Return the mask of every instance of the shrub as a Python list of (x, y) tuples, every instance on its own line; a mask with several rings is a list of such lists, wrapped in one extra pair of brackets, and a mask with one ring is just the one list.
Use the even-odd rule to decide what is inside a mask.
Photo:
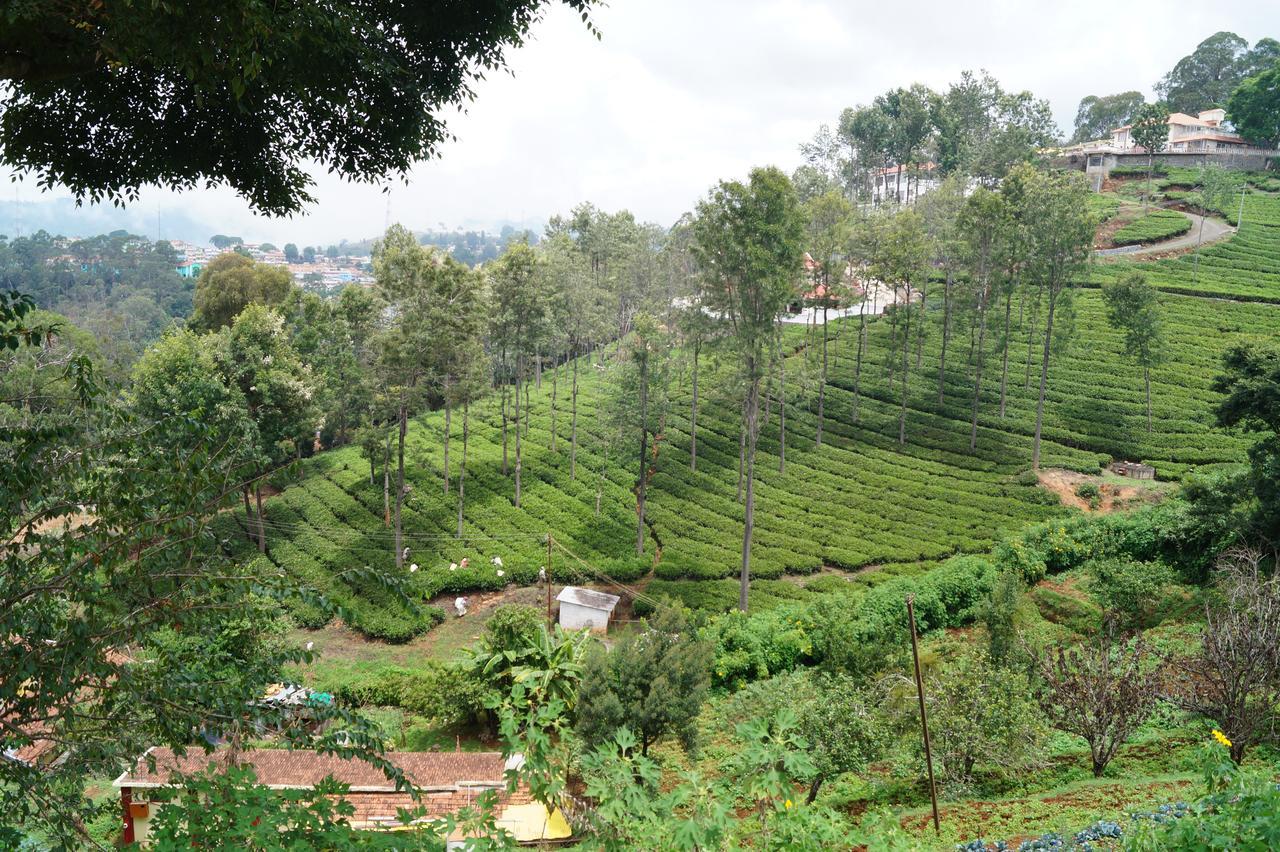
[(1161, 241), (1187, 232), (1191, 229), (1192, 221), (1182, 214), (1175, 211), (1158, 210), (1133, 220), (1115, 233), (1112, 238), (1113, 243), (1118, 246)]
[(802, 663), (814, 662), (812, 639), (809, 632), (813, 624), (805, 619), (807, 613), (802, 605), (789, 605), (758, 613), (730, 612), (714, 621), (703, 635), (714, 643), (713, 683), (736, 689), (749, 682), (792, 670)]
[(986, 653), (969, 651), (936, 667), (926, 691), (936, 764), (940, 776), (951, 781), (970, 781), (979, 762), (1013, 772), (1033, 762), (1039, 754), (1046, 730), (1039, 708), (1032, 697), (1032, 689), (1025, 674), (993, 665)]
[(1029, 593), (1032, 601), (1046, 620), (1084, 636), (1096, 634), (1101, 629), (1102, 619), (1101, 610), (1089, 602), (1081, 600), (1045, 587), (1035, 587)]
[(1156, 616), (1165, 589), (1173, 580), (1172, 572), (1163, 564), (1156, 562), (1137, 562), (1132, 560), (1111, 558), (1094, 560), (1087, 567), (1091, 578), (1090, 595), (1117, 628), (1127, 631), (1151, 627), (1159, 620)]

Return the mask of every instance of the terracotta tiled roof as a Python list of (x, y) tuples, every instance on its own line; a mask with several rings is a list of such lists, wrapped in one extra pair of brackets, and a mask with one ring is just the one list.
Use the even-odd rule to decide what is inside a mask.
[[(254, 767), (259, 783), (276, 788), (310, 788), (330, 775), (359, 792), (394, 791), (395, 787), (382, 771), (364, 761), (322, 754), (312, 751), (277, 749), (256, 749), (239, 752), (237, 763)], [(505, 786), (503, 756), (497, 752), (403, 752), (387, 754), (388, 758), (403, 770), (408, 780), (421, 789)], [(167, 748), (155, 748), (139, 759), (133, 768), (115, 781), (116, 787), (150, 787), (166, 785), (174, 772), (187, 773), (200, 771), (212, 762), (222, 766), (229, 761), (230, 751), (223, 749), (209, 754), (195, 747), (180, 758)], [(148, 765), (148, 758), (155, 761), (154, 772)]]

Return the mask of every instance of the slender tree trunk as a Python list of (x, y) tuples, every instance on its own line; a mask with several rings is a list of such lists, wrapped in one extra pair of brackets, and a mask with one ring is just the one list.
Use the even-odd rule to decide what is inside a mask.
[(534, 385), (536, 389), (540, 391), (541, 387), (542, 369), (542, 355), (540, 351), (535, 353), (535, 380)]
[(443, 492), (447, 497), (450, 487), (450, 463), (449, 459), (451, 424), (451, 413), (452, 409), (449, 397), (449, 381), (447, 377), (444, 382), (444, 403), (445, 415), (444, 420), (443, 451)]
[(246, 527), (248, 540), (252, 542), (256, 542), (257, 534), (256, 527), (250, 502), (250, 488), (247, 484), (243, 489), (242, 493), (246, 518)]
[(462, 456), (459, 468), (457, 512), (457, 537), (461, 539), (463, 532), (463, 525), (465, 498), (465, 480), (469, 432), (469, 402), (464, 399), (462, 443)]
[(503, 476), (508, 476), (508, 386), (504, 383), (502, 388), (501, 403), (502, 435), (502, 462), (501, 471)]
[(984, 282), (979, 294), (978, 317), (979, 333), (977, 347), (977, 357), (972, 405), (971, 428), (969, 449), (972, 454), (976, 449), (976, 441), (982, 377), (985, 358), (985, 337), (987, 325), (985, 315), (989, 286)]
[(952, 286), (952, 272), (948, 269), (944, 285), (944, 308), (938, 386), (938, 405), (940, 409), (944, 404), (944, 392), (947, 348), (949, 342), (952, 304), (951, 292)]
[[(884, 378), (892, 384), (894, 377), (896, 362), (892, 348), (887, 351), (884, 366)], [(890, 340), (896, 342), (899, 323), (899, 305), (895, 303), (890, 320)], [(903, 348), (909, 350), (909, 341), (904, 338)], [(909, 309), (910, 305), (908, 298), (907, 306)]]
[(976, 346), (976, 321), (971, 315), (969, 325), (969, 346), (966, 358), (966, 364), (972, 366), (974, 362), (974, 354)]
[(261, 484), (260, 480), (255, 483), (254, 489), (258, 534), (258, 548), (261, 553), (266, 553), (265, 524), (261, 491)]
[(760, 380), (755, 375), (755, 363), (748, 362), (748, 375), (753, 377), (750, 381), (746, 407), (746, 422), (743, 427), (747, 450), (746, 454), (744, 526), (740, 578), (739, 611), (747, 612), (750, 575), (750, 560), (754, 521), (754, 466), (758, 432), (758, 419)]
[(824, 419), (825, 392), (828, 372), (828, 327), (827, 323), (828, 313), (828, 302), (824, 298), (823, 307), (822, 370), (819, 390), (816, 446), (820, 447), (822, 443)]
[(699, 359), (701, 339), (695, 341), (693, 351), (692, 394), (690, 429), (691, 442), (690, 459), (690, 471), (696, 471), (697, 459), (697, 424), (698, 402), (698, 377)]
[(1033, 469), (1038, 471), (1040, 462), (1040, 449), (1042, 429), (1044, 403), (1047, 385), (1047, 374), (1050, 361), (1053, 323), (1057, 294), (1052, 289), (1049, 294), (1049, 299), (1041, 369), (1032, 460)]
[(1149, 435), (1152, 430), (1152, 413), (1151, 386), (1149, 366), (1145, 365), (1143, 366), (1146, 402), (1147, 424), (1147, 431)]
[[(779, 473), (785, 473), (786, 436), (785, 369), (785, 358), (778, 352), (780, 376), (778, 409), (779, 407)], [(780, 340), (777, 348), (781, 349)]]
[[(514, 496), (514, 508), (520, 508), (522, 463), (522, 447), (521, 434), (522, 412), (520, 402), (520, 395), (523, 372), (522, 356), (518, 356), (515, 395), (516, 401), (514, 430), (515, 434)], [(523, 413), (526, 420), (528, 407), (526, 395), (525, 409)]]
[(921, 291), (922, 295), (921, 306), (921, 320), (917, 327), (916, 342), (915, 365), (915, 370), (920, 370), (922, 365), (922, 355), (923, 339), (927, 329), (926, 314), (926, 310), (928, 290), (928, 277), (926, 273), (924, 285)]
[(570, 461), (571, 473), (571, 481), (576, 481), (577, 422), (578, 412), (577, 408), (578, 394), (578, 363), (580, 359), (575, 356), (572, 367), (571, 414), (571, 457)]
[(558, 363), (552, 366), (552, 389), (550, 409), (550, 450), (554, 453), (557, 449), (557, 411), (558, 389)]
[(1008, 360), (1010, 345), (1010, 328), (1012, 289), (1006, 293), (1006, 308), (1004, 318), (1004, 325), (1002, 347), (1002, 366), (1000, 391), (999, 417), (1004, 420), (1006, 413), (1007, 389)]
[[(1030, 389), (1030, 380), (1032, 356), (1034, 344), (1034, 335), (1028, 333), (1028, 340), (1024, 382), (1024, 390)], [(1037, 287), (1036, 296), (1030, 320), (1033, 330), (1038, 320), (1038, 311), (1041, 300), (1043, 296), (1043, 283)]]
[(814, 778), (810, 785), (806, 800), (806, 804), (812, 804), (816, 799), (824, 780), (823, 776), (819, 775)]
[(1147, 193), (1142, 198), (1142, 211), (1144, 215), (1151, 206), (1151, 172), (1155, 170), (1156, 158), (1151, 151), (1147, 151)]
[(531, 404), (530, 403), (532, 382), (524, 381), (524, 402), (523, 417), (519, 418), (519, 423), (523, 424), (524, 436), (527, 440), (529, 432)]
[[(746, 468), (746, 425), (742, 426), (737, 435), (737, 495), (733, 499), (738, 500), (742, 500), (742, 473)], [(755, 393), (759, 393), (758, 389)]]
[(640, 356), (639, 361), (639, 375), (640, 379), (639, 400), (641, 435), (638, 476), (636, 490), (637, 510), (636, 554), (641, 556), (644, 551), (644, 530), (648, 451), (647, 406), (647, 356)]
[(397, 486), (394, 504), (394, 516), (395, 566), (400, 569), (403, 565), (402, 514), (405, 480), (404, 454), (407, 429), (407, 403), (402, 393), (399, 411), (398, 428), (397, 461)]
[(907, 291), (906, 313), (902, 343), (902, 353), (901, 400), (899, 422), (899, 432), (898, 439), (900, 444), (905, 444), (905, 428), (907, 409), (908, 393), (910, 336), (911, 318), (910, 287)]
[(1205, 219), (1207, 218), (1207, 209), (1202, 207), (1200, 225), (1198, 231), (1197, 241), (1193, 259), (1193, 285), (1198, 282), (1199, 250), (1202, 242)]
[(383, 476), (384, 494), (384, 528), (390, 528), (391, 524), (390, 491), (390, 474), (391, 444), (392, 438), (390, 430), (388, 430), (384, 456)]
[(860, 421), (860, 378), (866, 345), (867, 331), (867, 319), (865, 310), (861, 313), (859, 334), (857, 340), (857, 348), (855, 364), (855, 379), (853, 391), (852, 414), (852, 421), (856, 426)]

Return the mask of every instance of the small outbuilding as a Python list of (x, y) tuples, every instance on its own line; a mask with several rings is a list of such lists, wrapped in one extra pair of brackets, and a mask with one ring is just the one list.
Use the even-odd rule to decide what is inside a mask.
[(612, 614), (620, 599), (619, 596), (580, 587), (567, 586), (557, 595), (557, 600), (560, 604), (559, 622), (562, 627), (575, 630), (585, 628), (601, 632), (606, 631)]
[(1154, 480), (1155, 476), (1155, 469), (1153, 466), (1127, 461), (1116, 461), (1109, 466), (1110, 470), (1118, 475), (1136, 479), (1150, 480)]

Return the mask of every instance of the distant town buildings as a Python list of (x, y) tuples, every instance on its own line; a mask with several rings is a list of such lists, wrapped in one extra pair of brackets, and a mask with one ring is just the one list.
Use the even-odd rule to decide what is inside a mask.
[(176, 271), (182, 278), (197, 278), (204, 267), (219, 255), (229, 251), (240, 250), (258, 262), (286, 267), (296, 283), (306, 289), (323, 294), (332, 294), (348, 284), (372, 285), (373, 277), (369, 270), (370, 262), (367, 256), (344, 255), (332, 257), (317, 253), (311, 263), (303, 261), (290, 263), (282, 251), (269, 244), (265, 250), (261, 244), (243, 243), (231, 248), (221, 249), (174, 240), (171, 243), (177, 255)]

